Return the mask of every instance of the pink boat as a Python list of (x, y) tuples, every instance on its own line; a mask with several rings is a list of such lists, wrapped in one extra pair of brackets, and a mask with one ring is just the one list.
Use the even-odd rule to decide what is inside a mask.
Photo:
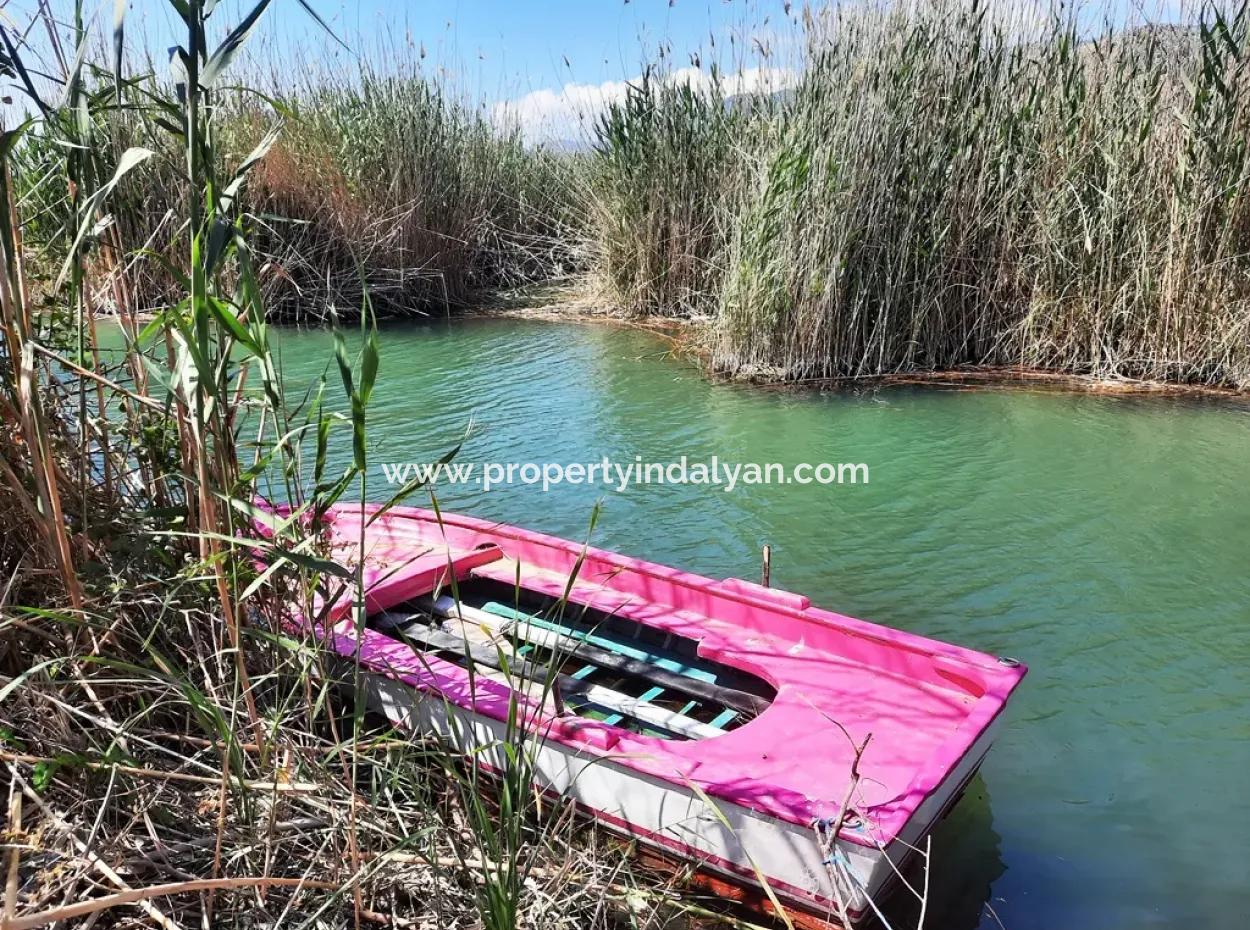
[[(461, 516), (397, 507), (382, 514), (365, 508), (366, 626), (358, 643), (346, 594), (329, 611), (332, 647), (344, 657), (361, 656), (371, 703), (402, 728), (438, 735), (489, 763), (506, 730), (510, 705), (535, 739), (533, 769), (539, 789), (572, 798), (583, 811), (665, 856), (756, 893), (767, 884), (767, 898), (809, 916), (852, 923), (875, 910), (909, 857), (959, 797), (987, 754), (1007, 700), (1026, 673), (1021, 664), (811, 607), (807, 598), (735, 578), (718, 581), (517, 528)], [(340, 559), (355, 563), (363, 512), (341, 507), (329, 515)]]

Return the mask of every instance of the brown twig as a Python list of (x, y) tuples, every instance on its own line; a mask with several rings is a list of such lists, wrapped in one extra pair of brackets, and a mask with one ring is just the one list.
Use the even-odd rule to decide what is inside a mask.
[(16, 781), (11, 779), (10, 790), (8, 828), (8, 840), (10, 844), (6, 882), (3, 919), (2, 923), (7, 924), (15, 916), (18, 887), (20, 858), (20, 839), (22, 832), (22, 795), (16, 788)]
[[(75, 759), (72, 764), (86, 768), (104, 770), (115, 770), (120, 773), (145, 778), (217, 786), (223, 780), (218, 776), (200, 776), (187, 773), (141, 768), (114, 763)], [(278, 791), (286, 793), (316, 792), (322, 787), (314, 783), (292, 782), (281, 782), (274, 780), (247, 780), (237, 779), (230, 783), (242, 789), (264, 791)], [(14, 753), (0, 749), (0, 759), (11, 763), (36, 764), (57, 763), (57, 758)]]
[[(55, 826), (66, 834), (80, 854), (101, 874), (113, 884), (125, 892), (131, 890), (124, 880), (83, 842), (65, 819), (51, 809), (44, 801), (25, 781), (18, 772), (15, 764), (10, 761), (9, 766), (12, 778), (20, 785), (21, 791)], [(146, 900), (140, 900), (140, 906), (150, 918), (165, 930), (182, 930), (179, 926)], [(21, 930), (21, 924), (16, 922), (11, 923), (6, 920), (5, 930)], [(29, 925), (35, 927), (44, 925), (47, 921), (40, 921)]]
[(187, 893), (253, 887), (264, 885), (329, 890), (337, 890), (338, 886), (333, 883), (302, 878), (256, 877), (238, 877), (234, 878), (200, 879), (125, 890), (118, 893), (46, 910), (5, 922), (3, 930), (33, 930), (55, 922), (84, 916), (124, 905), (136, 904), (148, 910), (150, 898)]

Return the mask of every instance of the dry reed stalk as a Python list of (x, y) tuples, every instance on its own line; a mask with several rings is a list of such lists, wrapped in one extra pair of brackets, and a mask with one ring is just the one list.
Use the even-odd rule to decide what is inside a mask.
[[(18, 772), (14, 763), (9, 763), (11, 778), (20, 786), (20, 790), (49, 821), (68, 836), (79, 853), (106, 879), (124, 892), (132, 890), (123, 879), (84, 843), (66, 820), (50, 808), (43, 800), (26, 782)], [(146, 900), (138, 900), (139, 905), (154, 922), (165, 930), (180, 930), (179, 926)], [(24, 918), (18, 918), (5, 930), (17, 930)]]
[[(3, 924), (3, 930), (32, 930), (58, 922), (94, 914), (124, 905), (136, 904), (147, 910), (151, 898), (205, 891), (226, 890), (265, 886), (274, 886), (328, 890), (336, 890), (337, 886), (331, 883), (303, 878), (258, 877), (198, 879), (136, 889), (129, 889), (113, 894), (51, 909), (11, 920)], [(161, 926), (177, 926), (162, 923)]]

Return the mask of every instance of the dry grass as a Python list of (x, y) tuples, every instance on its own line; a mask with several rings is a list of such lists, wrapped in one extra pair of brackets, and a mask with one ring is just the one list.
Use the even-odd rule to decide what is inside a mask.
[[(633, 883), (624, 859), (577, 825), (568, 806), (544, 804), (530, 787), (528, 743), (519, 731), (501, 776), (513, 789), (494, 802), (477, 761), (379, 725), (364, 714), (359, 667), (339, 660), (309, 632), (326, 619), (316, 594), (351, 584), (363, 612), (362, 567), (334, 563), (320, 531), (320, 516), (339, 499), (365, 500), (370, 396), (382, 360), (370, 304), (358, 289), (359, 351), (351, 356), (344, 333), (334, 359), (349, 417), (332, 414), (321, 396), (288, 402), (268, 338), (266, 297), (275, 268), (254, 246), (255, 225), (245, 203), (251, 183), (293, 195), (295, 178), (270, 137), (249, 155), (218, 124), (220, 99), (209, 78), (231, 46), (200, 4), (187, 19), (185, 94), (144, 82), (113, 87), (111, 69), (86, 54), (91, 38), (79, 29), (61, 37), (75, 53), (37, 67), (58, 76), (46, 100), (29, 80), (39, 136), (0, 132), (0, 507), (4, 585), (0, 585), (0, 762), (7, 787), (2, 925), (16, 929), (49, 925), (276, 926), (516, 927), (661, 926), (690, 905)], [(95, 325), (103, 299), (117, 300), (126, 344), (103, 354)], [(348, 237), (356, 180), (331, 164)], [(147, 254), (150, 197), (163, 204), (161, 259)], [(122, 119), (138, 120), (145, 147), (119, 151), (114, 133)], [(351, 443), (355, 460), (340, 473), (329, 471), (329, 442)], [(26, 81), (33, 70), (29, 49), (13, 47), (6, 63)], [(290, 520), (256, 507), (257, 496), (290, 502)], [(131, 314), (146, 298), (159, 300), (157, 312), (141, 324)], [(144, 110), (122, 110), (136, 85), (146, 92)], [(11, 184), (15, 161), (25, 173), (20, 197)], [(34, 26), (58, 31), (46, 9)], [(291, 624), (295, 609), (310, 625)]]
[[(108, 920), (168, 926), (344, 926), (362, 918), (366, 924), (401, 927), (480, 927), (478, 894), (496, 864), (484, 857), (454, 778), (445, 773), (446, 749), (370, 723), (354, 734), (352, 716), (330, 716), (340, 701), (309, 681), (296, 652), (252, 651), (266, 735), (263, 744), (249, 743), (245, 704), (232, 694), (233, 668), (224, 643), (211, 638), (215, 618), (182, 608), (171, 617), (160, 584), (151, 593), (111, 604), (120, 621), (76, 632), (101, 649), (67, 649), (66, 629), (35, 613), (9, 608), (0, 626), (5, 644), (0, 758), (9, 792), (7, 907), (32, 927), (71, 915), (71, 905), (118, 906)], [(681, 910), (674, 895), (636, 885), (621, 850), (602, 844), (562, 806), (528, 814), (524, 829), (526, 866), (519, 904), (527, 927), (613, 927), (623, 920), (659, 927)], [(132, 630), (144, 616), (162, 633), (158, 644), (137, 639)], [(156, 891), (143, 914), (124, 897)], [(195, 882), (216, 883), (209, 892), (198, 890)], [(100, 703), (86, 697), (86, 681)], [(161, 667), (144, 667), (159, 654)], [(303, 702), (324, 702), (321, 712)], [(58, 657), (57, 669), (40, 665)]]

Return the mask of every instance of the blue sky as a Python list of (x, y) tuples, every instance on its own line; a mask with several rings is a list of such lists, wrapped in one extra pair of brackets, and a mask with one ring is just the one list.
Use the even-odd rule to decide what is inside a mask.
[[(359, 3), (323, 2), (314, 7), (357, 51), (377, 61), (397, 45), (399, 54), (425, 51), (427, 67), (450, 74), (452, 83), (473, 99), (489, 104), (510, 103), (509, 112), (526, 124), (536, 119), (553, 124), (535, 135), (571, 135), (571, 111), (590, 106), (598, 98), (621, 93), (623, 82), (635, 78), (661, 47), (668, 51), (671, 68), (691, 67), (691, 61), (733, 63), (735, 67), (759, 65), (759, 49), (751, 39), (786, 32), (799, 11), (778, 0), (544, 0), (540, 2), (500, 2), (496, 0), (454, 0), (445, 3), (368, 0)], [(294, 0), (277, 0), (269, 31), (284, 43), (301, 40), (317, 54), (339, 57)]]
[[(357, 53), (376, 65), (401, 56), (411, 61), (423, 54), (422, 69), (443, 77), (466, 97), (493, 109), (510, 101), (509, 116), (523, 122), (537, 120), (554, 124), (547, 136), (572, 133), (569, 113), (596, 97), (615, 94), (664, 48), (671, 68), (689, 67), (693, 57), (705, 67), (714, 60), (740, 67), (761, 66), (761, 47), (773, 51), (799, 14), (798, 2), (788, 15), (783, 0), (543, 0), (537, 3), (501, 0), (359, 0), (309, 0), (311, 4), (350, 48), (347, 53), (322, 31), (295, 0), (273, 0), (249, 43), (249, 54), (264, 67), (293, 68), (298, 59), (333, 73)], [(163, 61), (167, 47), (185, 41), (175, 15), (164, 0), (125, 0), (128, 46)], [(256, 0), (221, 0), (212, 18), (220, 36), (250, 9)], [(85, 13), (103, 33), (111, 33), (115, 0), (84, 0)], [(10, 0), (0, 8), (7, 25), (27, 23), (40, 0)], [(53, 0), (52, 9), (68, 24), (75, 0)], [(46, 51), (41, 28), (31, 31), (31, 43)]]
[[(412, 0), (359, 0), (310, 0), (310, 4), (352, 47), (367, 53), (379, 45), (408, 39), (425, 46), (430, 62), (458, 71), (472, 93), (498, 98), (564, 82), (595, 83), (635, 75), (646, 52), (661, 42), (669, 43), (683, 64), (689, 52), (700, 50), (706, 55), (711, 37), (725, 42), (732, 35), (787, 20), (782, 0), (543, 0), (539, 2), (507, 2), (503, 0)], [(256, 37), (290, 43), (313, 55), (330, 55), (333, 44), (318, 30), (296, 0), (272, 0)], [(145, 43), (157, 49), (169, 44), (176, 31), (174, 17), (163, 0), (127, 0), (128, 31), (145, 33)], [(252, 6), (252, 0), (223, 0), (212, 18), (224, 27)], [(87, 8), (102, 23), (112, 23), (113, 0), (87, 0)], [(18, 0), (7, 5), (14, 20), (21, 16), (11, 11), (34, 7), (36, 0)], [(53, 7), (68, 17), (73, 0), (54, 0)]]
[[(296, 0), (273, 0), (248, 48), (256, 61), (271, 69), (292, 69), (300, 59), (332, 75), (358, 53), (380, 67), (392, 59), (420, 60), (424, 71), (442, 76), (468, 98), (482, 103), (498, 117), (518, 121), (533, 138), (571, 138), (577, 135), (578, 114), (592, 113), (603, 100), (615, 97), (663, 47), (670, 69), (689, 68), (696, 59), (704, 69), (715, 60), (726, 72), (743, 71), (737, 90), (784, 87), (796, 75), (801, 0), (646, 0), (410, 0), (309, 0), (352, 51), (345, 52), (311, 20)], [(183, 40), (166, 0), (126, 0), (128, 44), (163, 59), (166, 47)], [(1123, 15), (1131, 9), (1165, 10), (1164, 17), (1180, 0), (1089, 0), (1086, 5)], [(221, 0), (213, 19), (222, 35), (256, 0)], [(103, 30), (111, 29), (114, 0), (84, 0), (86, 10)], [(0, 15), (18, 23), (25, 21), (39, 0), (8, 0)], [(1050, 0), (982, 0), (993, 6), (1048, 5)], [(51, 8), (68, 18), (73, 0), (53, 0)], [(38, 29), (31, 40), (41, 42)]]
[[(394, 0), (365, 0), (359, 3), (320, 4), (317, 8), (329, 19), (342, 24), (346, 33), (377, 35), (398, 22), (435, 57), (461, 66), (486, 94), (504, 94), (567, 82), (596, 83), (636, 74), (646, 48), (668, 40), (683, 59), (688, 52), (707, 47), (711, 35), (726, 39), (731, 31), (762, 22), (769, 14), (784, 17), (781, 0), (673, 0), (630, 0), (545, 0), (541, 2), (500, 2), (496, 0), (463, 0), (405, 3)], [(295, 2), (278, 0), (277, 23), (282, 29), (306, 18)]]

